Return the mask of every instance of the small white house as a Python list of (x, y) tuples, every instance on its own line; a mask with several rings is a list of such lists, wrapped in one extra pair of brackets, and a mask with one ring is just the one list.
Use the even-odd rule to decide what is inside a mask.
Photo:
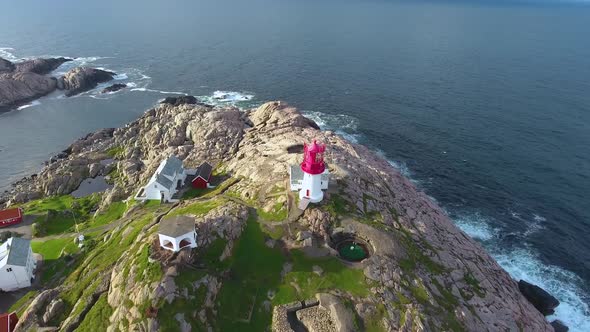
[(135, 197), (136, 200), (159, 200), (163, 202), (175, 202), (179, 200), (173, 197), (175, 193), (185, 184), (187, 173), (183, 166), (182, 161), (174, 156), (172, 156), (161, 162), (158, 168), (148, 182), (147, 185), (141, 188)]
[(0, 290), (5, 291), (11, 291), (22, 288), (31, 286), (31, 283), (34, 278), (34, 272), (36, 268), (36, 262), (31, 248), (30, 241), (25, 239), (13, 237), (8, 239), (5, 243), (0, 246)]
[[(304, 173), (299, 165), (291, 165), (289, 169), (290, 185), (291, 191), (298, 191), (302, 189)], [(327, 168), (321, 175), (321, 190), (328, 190), (329, 180), (329, 171)]]
[(197, 247), (197, 234), (195, 228), (195, 221), (193, 218), (186, 216), (177, 216), (170, 218), (161, 220), (160, 223), (158, 233), (160, 246), (165, 249), (177, 252), (186, 247), (193, 248)]

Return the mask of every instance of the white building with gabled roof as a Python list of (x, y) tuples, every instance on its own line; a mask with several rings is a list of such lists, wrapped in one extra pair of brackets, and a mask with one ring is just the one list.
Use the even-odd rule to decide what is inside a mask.
[(34, 272), (36, 268), (36, 262), (31, 247), (30, 240), (20, 238), (12, 237), (0, 246), (0, 290), (5, 291), (11, 291), (31, 286), (32, 281), (34, 278)]
[(159, 200), (163, 202), (175, 202), (179, 200), (172, 197), (177, 191), (184, 186), (187, 175), (186, 171), (181, 160), (175, 156), (172, 156), (161, 162), (159, 166), (148, 182), (147, 185), (141, 188), (135, 197), (136, 200)]

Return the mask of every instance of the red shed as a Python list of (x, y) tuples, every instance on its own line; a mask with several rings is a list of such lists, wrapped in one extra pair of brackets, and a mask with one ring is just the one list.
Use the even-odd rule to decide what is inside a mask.
[(205, 189), (207, 188), (210, 181), (212, 170), (212, 166), (206, 162), (202, 164), (201, 164), (197, 170), (195, 177), (192, 181), (192, 187), (196, 188)]
[(17, 314), (13, 312), (13, 313), (10, 314), (6, 313), (4, 314), (0, 314), (0, 332), (13, 332), (18, 321), (18, 319)]
[(0, 227), (3, 227), (15, 224), (22, 222), (23, 217), (22, 214), (22, 210), (19, 208), (14, 208), (12, 209), (1, 210), (0, 213)]

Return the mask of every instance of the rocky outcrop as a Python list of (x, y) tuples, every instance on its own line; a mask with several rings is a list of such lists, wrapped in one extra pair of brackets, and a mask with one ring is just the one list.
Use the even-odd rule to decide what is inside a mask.
[(193, 96), (180, 96), (176, 97), (167, 97), (159, 103), (164, 104), (168, 104), (173, 106), (177, 106), (185, 104), (197, 104), (198, 100)]
[(113, 93), (123, 89), (127, 87), (127, 84), (119, 83), (117, 83), (105, 88), (100, 92), (104, 94), (107, 93)]
[(20, 317), (15, 329), (15, 332), (22, 332), (34, 330), (34, 329), (39, 323), (42, 319), (42, 317), (38, 317), (45, 313), (45, 308), (52, 300), (56, 298), (59, 293), (59, 289), (50, 289), (42, 292), (35, 298), (25, 311)]
[(555, 311), (554, 309), (558, 306), (560, 302), (554, 297), (543, 289), (538, 286), (534, 285), (523, 280), (519, 280), (518, 285), (519, 289), (526, 299), (530, 302), (545, 316), (553, 314)]
[[(34, 179), (24, 180), (9, 196), (14, 200), (20, 195), (67, 193), (91, 171), (89, 166), (109, 157), (105, 152), (114, 148), (118, 149), (116, 165), (121, 187), (133, 192), (152, 175), (164, 156), (177, 155), (188, 168), (194, 168), (204, 160), (222, 165), (224, 172), (240, 181), (230, 189), (239, 193), (244, 201), (259, 203), (262, 188), (285, 187), (288, 166), (300, 162), (300, 153), (288, 153), (295, 144), (317, 140), (329, 144), (326, 156), (331, 175), (330, 186), (323, 204), (311, 206), (296, 223), (293, 235), (283, 235), (286, 243), (301, 230), (315, 233), (311, 238), (325, 238), (338, 228), (359, 235), (375, 249), (373, 255), (360, 263), (366, 277), (371, 280), (370, 296), (362, 300), (342, 293), (337, 296), (354, 304), (367, 303), (358, 308), (381, 308), (380, 322), (390, 330), (436, 330), (459, 326), (470, 331), (500, 330), (553, 331), (546, 320), (519, 291), (517, 283), (472, 239), (458, 229), (438, 206), (377, 154), (362, 146), (351, 144), (333, 132), (321, 132), (316, 124), (285, 103), (271, 102), (244, 113), (236, 108), (185, 104), (177, 106), (161, 104), (148, 111), (137, 120), (121, 128), (101, 131), (89, 135), (69, 146), (67, 157), (50, 164)], [(135, 252), (118, 261), (112, 270), (108, 302), (114, 309), (111, 321), (114, 328), (126, 317), (137, 319), (142, 316), (140, 309), (162, 300), (185, 297), (171, 270), (155, 285), (143, 283), (126, 284), (140, 273), (133, 263)], [(215, 237), (227, 240), (227, 250), (241, 233), (247, 211), (241, 204), (224, 204), (203, 216), (194, 215), (201, 245), (208, 246)], [(137, 237), (137, 249), (142, 251), (149, 242), (144, 239), (146, 233)], [(184, 320), (199, 316), (207, 321), (207, 315), (195, 311), (191, 317), (184, 315)], [(206, 279), (214, 286), (224, 281), (220, 279)], [(214, 297), (216, 286), (206, 291)], [(134, 304), (124, 305), (125, 298)], [(147, 328), (145, 319), (141, 328)]]
[(564, 323), (559, 320), (553, 320), (555, 321), (551, 322), (551, 326), (553, 327), (555, 332), (568, 332), (569, 330), (569, 329)]
[(53, 78), (44, 76), (30, 72), (9, 72), (5, 73), (0, 73), (0, 109), (8, 109), (16, 106), (21, 105), (38, 98), (46, 95), (54, 91), (56, 87), (56, 80)]
[(71, 61), (71, 59), (61, 57), (59, 58), (43, 58), (27, 60), (16, 63), (0, 58), (0, 111), (5, 111), (39, 98), (53, 92), (56, 88), (65, 89), (67, 97), (94, 88), (99, 83), (111, 80), (114, 74), (106, 71), (84, 67), (73, 69), (64, 76), (58, 79), (44, 75), (48, 74), (66, 62)]
[(64, 63), (73, 60), (71, 59), (61, 57), (59, 58), (43, 58), (28, 60), (21, 62), (15, 64), (15, 71), (20, 72), (30, 72), (42, 75), (48, 74), (49, 73), (56, 69)]
[(13, 63), (7, 60), (0, 57), (0, 73), (7, 72), (11, 72), (13, 71), (15, 67)]
[(95, 88), (99, 83), (103, 83), (112, 80), (115, 73), (99, 69), (96, 69), (88, 67), (78, 67), (71, 70), (57, 80), (57, 88), (61, 90), (65, 90), (65, 96), (72, 96)]

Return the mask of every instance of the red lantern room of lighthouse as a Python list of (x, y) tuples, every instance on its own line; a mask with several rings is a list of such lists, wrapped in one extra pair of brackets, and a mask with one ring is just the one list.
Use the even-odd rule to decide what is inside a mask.
[(307, 199), (312, 203), (318, 203), (323, 199), (322, 182), (322, 175), (325, 171), (324, 154), (326, 147), (324, 144), (319, 144), (315, 141), (311, 144), (304, 144), (304, 159), (301, 165), (301, 169), (303, 172), (303, 180), (301, 189), (299, 193), (300, 199)]

